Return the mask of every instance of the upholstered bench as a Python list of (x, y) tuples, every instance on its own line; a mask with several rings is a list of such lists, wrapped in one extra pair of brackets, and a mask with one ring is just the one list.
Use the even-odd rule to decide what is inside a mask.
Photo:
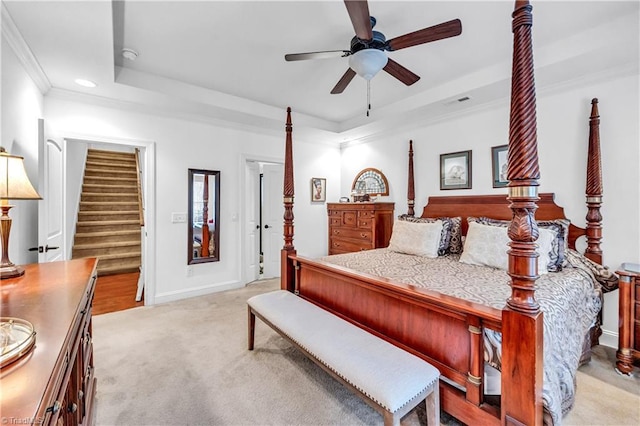
[(248, 331), (248, 349), (253, 351), (256, 316), (293, 344), (332, 376), (356, 393), (383, 415), (385, 425), (399, 425), (401, 418), (419, 404), (422, 400), (426, 400), (428, 425), (439, 425), (439, 371), (427, 362), (377, 337), (325, 310), (285, 290), (279, 290), (251, 297), (248, 301), (249, 324)]

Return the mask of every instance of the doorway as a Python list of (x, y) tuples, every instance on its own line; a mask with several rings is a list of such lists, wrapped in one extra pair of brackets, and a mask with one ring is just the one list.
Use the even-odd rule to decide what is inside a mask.
[(282, 187), (284, 168), (282, 162), (254, 159), (246, 159), (245, 164), (245, 200), (244, 198), (246, 216), (244, 220), (244, 232), (245, 262), (243, 262), (243, 279), (245, 283), (261, 279), (275, 278), (280, 276), (280, 250), (282, 246), (282, 227), (284, 211), (282, 200)]
[[(154, 231), (155, 215), (155, 179), (155, 143), (132, 140), (116, 140), (98, 137), (77, 137), (65, 137), (64, 142), (66, 147), (65, 166), (65, 180), (69, 182), (83, 182), (84, 174), (84, 163), (89, 149), (132, 153), (138, 150), (139, 164), (139, 172), (141, 187), (141, 203), (143, 211), (143, 226), (139, 228), (139, 236), (140, 240), (139, 255), (141, 267), (139, 273), (129, 274), (139, 277), (138, 282), (134, 284), (133, 296), (126, 295), (127, 299), (131, 298), (131, 307), (140, 305), (144, 297), (144, 305), (153, 305), (155, 301), (155, 235)], [(65, 237), (67, 244), (66, 258), (71, 259), (71, 249), (76, 231), (75, 224), (82, 186), (69, 184), (67, 188), (65, 204), (70, 217), (66, 228)], [(96, 160), (98, 163), (105, 160)]]

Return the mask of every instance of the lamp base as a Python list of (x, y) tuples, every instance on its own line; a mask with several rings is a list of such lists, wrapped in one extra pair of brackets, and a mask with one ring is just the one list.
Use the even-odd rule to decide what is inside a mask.
[(25, 272), (24, 269), (16, 265), (12, 264), (8, 265), (2, 265), (0, 268), (0, 279), (6, 279), (18, 277), (24, 275)]

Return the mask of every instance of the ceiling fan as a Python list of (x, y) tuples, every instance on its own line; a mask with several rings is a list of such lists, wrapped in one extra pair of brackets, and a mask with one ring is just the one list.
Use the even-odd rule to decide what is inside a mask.
[(369, 14), (368, 4), (366, 0), (343, 0), (356, 34), (352, 39), (350, 50), (340, 50), (285, 54), (285, 61), (294, 61), (312, 59), (330, 58), (338, 56), (343, 57), (349, 57), (349, 68), (331, 91), (331, 94), (338, 94), (343, 92), (357, 73), (368, 81), (382, 69), (409, 87), (421, 78), (398, 63), (387, 57), (386, 51), (394, 51), (460, 35), (462, 31), (461, 21), (456, 19), (387, 40), (382, 32), (372, 31), (377, 19)]

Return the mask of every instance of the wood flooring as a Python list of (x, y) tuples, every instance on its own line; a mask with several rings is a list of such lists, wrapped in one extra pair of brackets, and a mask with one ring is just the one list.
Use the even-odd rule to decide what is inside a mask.
[(97, 315), (124, 310), (144, 305), (143, 301), (135, 302), (139, 272), (99, 276), (97, 280), (92, 310), (92, 315)]

